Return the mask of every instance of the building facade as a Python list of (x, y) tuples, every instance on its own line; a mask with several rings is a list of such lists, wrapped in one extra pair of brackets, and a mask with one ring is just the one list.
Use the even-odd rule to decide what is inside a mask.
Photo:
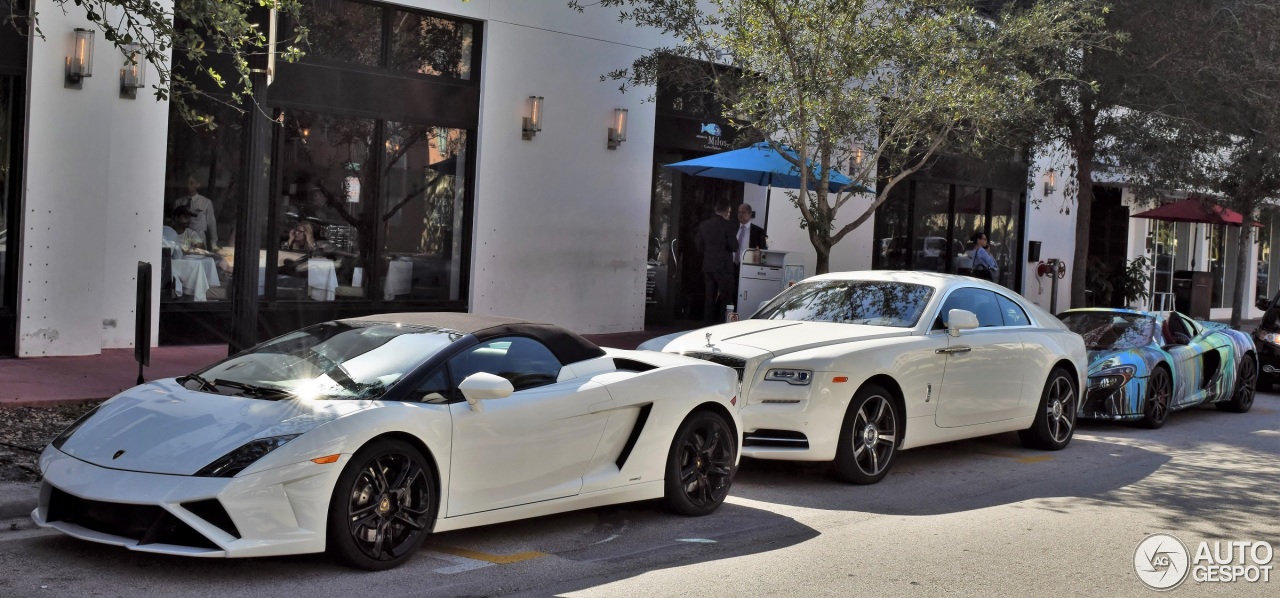
[[(138, 262), (153, 264), (153, 344), (226, 342), (235, 289), (257, 288), (259, 339), (330, 318), (396, 311), (453, 310), (516, 316), (554, 323), (585, 333), (621, 332), (700, 316), (701, 286), (691, 232), (719, 197), (752, 206), (772, 248), (792, 252), (789, 260), (811, 275), (816, 260), (796, 211), (781, 191), (672, 173), (662, 165), (731, 148), (729, 126), (649, 89), (619, 90), (600, 76), (667, 42), (655, 32), (619, 23), (611, 10), (572, 11), (560, 0), (420, 0), (412, 1), (310, 0), (301, 17), (312, 33), (306, 59), (276, 66), (263, 108), (273, 120), (265, 165), (247, 167), (243, 116), (214, 102), (204, 106), (219, 125), (211, 130), (190, 127), (144, 88), (131, 100), (119, 91), (124, 55), (100, 38), (94, 53), (95, 71), (75, 89), (67, 86), (65, 65), (75, 50), (74, 29), (93, 27), (82, 15), (40, 10), (43, 40), (0, 29), (0, 236), (0, 355), (81, 355), (133, 344)], [(910, 268), (962, 273), (969, 236), (984, 231), (1000, 266), (997, 281), (1049, 308), (1052, 281), (1037, 274), (1038, 261), (1070, 258), (1074, 249), (1071, 199), (1040, 185), (1046, 158), (978, 163), (948, 157), (899, 187), (877, 215), (833, 248), (831, 269)], [(255, 280), (236, 272), (235, 249), (252, 177), (265, 177), (268, 190), (256, 241), (259, 270)], [(843, 208), (837, 227), (870, 205), (868, 196)], [(609, 141), (621, 114), (626, 123), (625, 142)], [(30, 5), (11, 0), (0, 8), (26, 15)], [(1060, 280), (1057, 306), (1068, 306), (1067, 280)], [(1028, 259), (1029, 240), (1040, 246), (1038, 260)], [(1131, 225), (1126, 239), (1141, 238)]]

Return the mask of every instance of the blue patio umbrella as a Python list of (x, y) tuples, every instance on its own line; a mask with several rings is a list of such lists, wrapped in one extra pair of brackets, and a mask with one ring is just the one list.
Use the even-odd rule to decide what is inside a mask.
[[(744, 148), (666, 165), (667, 167), (690, 175), (738, 181), (767, 187), (764, 227), (767, 228), (771, 190), (774, 186), (787, 189), (800, 189), (800, 169), (765, 142), (760, 142)], [(829, 192), (852, 191), (868, 193), (873, 191), (864, 186), (853, 182), (851, 178), (834, 170), (830, 171)], [(816, 185), (820, 178), (820, 169), (810, 161), (810, 186)], [(783, 150), (795, 157), (795, 151), (784, 146)]]
[[(798, 189), (800, 185), (800, 169), (765, 142), (760, 142), (744, 148), (666, 165), (666, 167), (691, 175), (739, 181), (769, 187), (777, 187), (789, 189)], [(833, 193), (848, 189), (859, 192), (871, 192), (865, 186), (855, 184), (847, 175), (831, 170), (829, 189)], [(811, 163), (810, 185), (818, 182), (820, 172), (818, 166)], [(795, 156), (794, 150), (784, 148), (791, 156)]]

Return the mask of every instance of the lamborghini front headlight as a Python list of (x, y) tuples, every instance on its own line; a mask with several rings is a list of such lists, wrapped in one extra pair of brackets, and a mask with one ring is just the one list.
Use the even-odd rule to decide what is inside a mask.
[(302, 434), (286, 435), (255, 439), (214, 461), (200, 470), (195, 475), (199, 477), (233, 477), (269, 453)]

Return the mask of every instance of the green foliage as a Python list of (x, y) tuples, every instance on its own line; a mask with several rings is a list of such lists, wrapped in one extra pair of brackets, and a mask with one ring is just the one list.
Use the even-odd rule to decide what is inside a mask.
[[(283, 16), (297, 16), (302, 0), (174, 0), (172, 12), (155, 0), (51, 0), (52, 4), (65, 12), (80, 11), (101, 32), (104, 39), (126, 54), (136, 45), (136, 59), (148, 63), (157, 80), (151, 87), (157, 100), (170, 99), (188, 124), (209, 128), (217, 126), (211, 116), (196, 107), (196, 97), (213, 98), (207, 85), (198, 85), (196, 77), (207, 77), (216, 89), (219, 101), (239, 109), (250, 90), (251, 60), (264, 58), (268, 41), (265, 16), (270, 8)], [(294, 61), (301, 57), (307, 31), (297, 28), (292, 39), (278, 41), (275, 50), (279, 59)], [(173, 58), (191, 67), (190, 71), (173, 69), (170, 59), (171, 52)], [(34, 15), (33, 32), (42, 37), (38, 15)], [(227, 58), (214, 67), (214, 58), (219, 56)]]
[[(676, 41), (674, 45), (655, 49), (629, 66), (607, 74), (625, 89), (635, 86), (653, 87), (660, 81), (713, 94), (724, 110), (723, 117), (741, 127), (750, 127), (772, 144), (795, 147), (803, 188), (791, 196), (818, 255), (818, 272), (825, 272), (831, 247), (868, 220), (900, 181), (927, 166), (938, 153), (1013, 155), (1023, 149), (1028, 117), (1037, 113), (1042, 89), (1052, 82), (1075, 79), (1061, 58), (1088, 41), (1080, 33), (1098, 27), (1102, 10), (1091, 1), (1049, 0), (1032, 3), (1010, 2), (997, 11), (979, 12), (972, 1), (952, 0), (599, 0), (592, 5), (618, 9), (622, 21), (657, 29)], [(831, 170), (847, 172), (856, 183), (877, 191), (872, 202), (853, 218), (839, 218), (839, 210), (858, 195), (852, 187), (832, 196), (812, 190), (826, 189)], [(818, 166), (812, 171), (800, 166), (809, 160)]]

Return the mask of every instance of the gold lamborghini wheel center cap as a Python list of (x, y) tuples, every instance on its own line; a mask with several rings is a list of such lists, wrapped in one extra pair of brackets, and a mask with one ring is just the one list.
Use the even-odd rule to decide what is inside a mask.
[(389, 498), (384, 496), (380, 500), (377, 508), (380, 513), (385, 513), (391, 510), (391, 502)]

